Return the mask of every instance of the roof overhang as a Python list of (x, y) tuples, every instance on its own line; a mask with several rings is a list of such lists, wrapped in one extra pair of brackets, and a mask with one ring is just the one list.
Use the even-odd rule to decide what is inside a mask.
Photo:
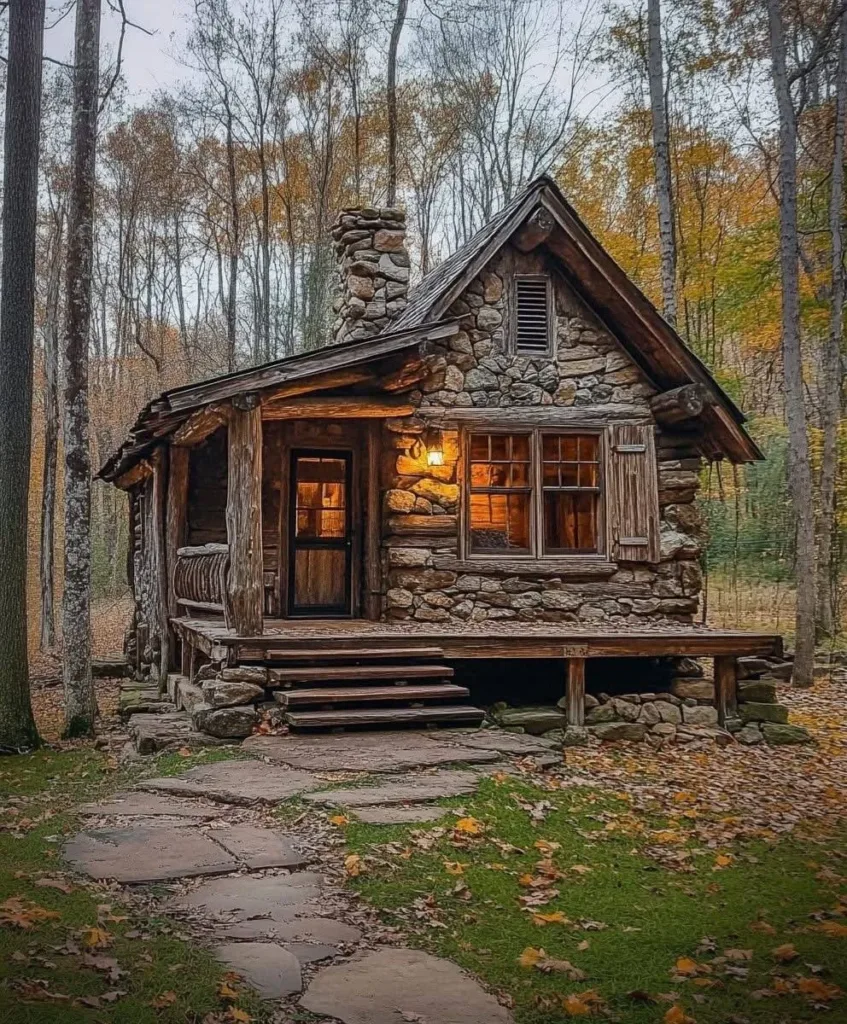
[(331, 379), (332, 372), (353, 369), (455, 334), (459, 330), (457, 319), (436, 321), (358, 341), (353, 341), (298, 355), (166, 391), (143, 408), (124, 443), (103, 465), (96, 476), (107, 481), (120, 483), (122, 477), (158, 443), (172, 435), (189, 416), (203, 408), (245, 393), (270, 392), (301, 381), (305, 387), (296, 389), (299, 393), (308, 391), (307, 383), (314, 378), (317, 386), (321, 378)]

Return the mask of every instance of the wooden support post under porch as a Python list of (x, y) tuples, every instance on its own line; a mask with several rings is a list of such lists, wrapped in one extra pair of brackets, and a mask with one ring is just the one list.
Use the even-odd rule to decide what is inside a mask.
[(585, 657), (570, 657), (567, 661), (566, 694), (566, 718), (568, 726), (584, 726), (585, 675)]
[(726, 719), (737, 715), (737, 664), (736, 657), (732, 655), (724, 655), (714, 657), (714, 669), (715, 703), (718, 714), (718, 722), (721, 727), (725, 727)]
[(264, 603), (262, 525), (262, 414), (259, 396), (255, 394), (234, 395), (228, 431), (228, 477), (226, 519), (229, 556), (228, 593), (233, 628), (237, 634), (245, 636), (262, 636)]

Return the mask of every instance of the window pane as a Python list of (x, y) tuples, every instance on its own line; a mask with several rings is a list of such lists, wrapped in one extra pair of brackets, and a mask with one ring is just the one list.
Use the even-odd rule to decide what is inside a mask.
[(470, 495), (470, 525), (471, 547), (474, 552), (519, 551), (529, 551), (529, 519), (530, 497), (529, 493), (499, 494), (475, 494)]
[(579, 481), (578, 464), (574, 463), (563, 463), (561, 466), (561, 485), (565, 487), (575, 487), (579, 486)]
[(509, 457), (509, 441), (510, 439), (508, 435), (496, 435), (490, 435), (491, 457), (492, 460), (507, 460)]
[(487, 461), (490, 457), (489, 452), (489, 435), (483, 434), (473, 434), (471, 437), (471, 460)]
[(327, 538), (344, 537), (346, 530), (346, 463), (341, 459), (298, 458), (296, 466), (296, 533), (298, 537)]
[(582, 435), (578, 438), (579, 458), (580, 461), (597, 461), (597, 453), (598, 439), (596, 435)]
[(511, 487), (526, 487), (530, 486), (530, 475), (529, 471), (530, 467), (529, 463), (516, 462), (511, 464)]
[(596, 463), (581, 463), (579, 469), (579, 487), (594, 487), (598, 486), (598, 468)]
[(542, 444), (543, 458), (545, 461), (558, 462), (560, 459), (560, 453), (559, 449), (560, 443), (560, 435), (544, 435), (542, 439)]
[(579, 457), (579, 442), (580, 438), (576, 435), (560, 435), (561, 449), (561, 461), (577, 461)]
[(560, 482), (559, 477), (559, 463), (557, 462), (545, 462), (543, 465), (543, 484), (546, 486), (559, 486)]
[(545, 551), (584, 553), (597, 552), (597, 494), (558, 491), (544, 493), (544, 533)]
[(511, 460), (528, 462), (530, 458), (529, 445), (530, 439), (528, 435), (513, 435), (510, 437), (511, 445)]

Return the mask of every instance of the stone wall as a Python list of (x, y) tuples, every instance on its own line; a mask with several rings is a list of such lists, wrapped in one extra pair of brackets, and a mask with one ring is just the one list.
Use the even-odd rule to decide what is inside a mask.
[[(514, 573), (493, 571), (481, 561), (465, 572), (449, 566), (458, 550), (460, 488), (458, 479), (459, 431), (443, 431), (444, 465), (428, 467), (425, 452), (414, 458), (414, 442), (423, 427), (411, 419), (387, 422), (384, 441), (383, 486), (385, 490), (385, 615), (392, 620), (446, 621), (452, 618), (475, 622), (502, 619), (625, 623), (637, 626), (650, 617), (689, 622), (696, 611), (701, 584), (700, 553), (703, 524), (693, 503), (698, 485), (699, 454), (685, 435), (657, 435), (662, 560), (657, 564), (621, 563), (609, 579), (579, 583), (522, 569)], [(554, 358), (517, 355), (508, 351), (509, 297), (512, 274), (545, 272), (540, 258), (506, 250), (454, 303), (447, 314), (460, 318), (460, 332), (441, 343), (430, 358), (430, 373), (412, 398), (423, 408), (577, 408), (596, 421), (650, 416), (649, 399), (655, 392), (618, 343), (560, 277), (555, 277), (556, 342)]]
[(405, 245), (406, 224), (404, 211), (392, 208), (351, 208), (342, 210), (332, 229), (338, 263), (338, 296), (332, 306), (337, 318), (332, 329), (337, 342), (375, 337), (406, 305), (410, 274), (410, 260)]

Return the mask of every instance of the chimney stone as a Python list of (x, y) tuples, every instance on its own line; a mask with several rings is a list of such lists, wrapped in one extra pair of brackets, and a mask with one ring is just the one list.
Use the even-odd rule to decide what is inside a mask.
[(337, 296), (332, 306), (337, 317), (333, 325), (334, 341), (341, 342), (369, 338), (378, 335), (406, 305), (410, 278), (410, 261), (405, 242), (406, 231), (405, 210), (396, 208), (347, 207), (342, 209), (331, 231), (338, 261)]

